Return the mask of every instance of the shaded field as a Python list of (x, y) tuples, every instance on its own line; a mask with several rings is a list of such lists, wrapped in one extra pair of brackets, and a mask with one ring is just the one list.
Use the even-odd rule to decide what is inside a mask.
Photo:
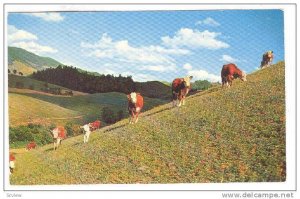
[(92, 133), (88, 144), (83, 144), (83, 137), (79, 136), (64, 140), (61, 147), (56, 151), (51, 150), (52, 145), (47, 145), (36, 150), (16, 155), (17, 160), (15, 173), (9, 177), (12, 185), (82, 184), (133, 183), (197, 183), (220, 182), (280, 182), (286, 180), (285, 129), (285, 72), (284, 61), (267, 68), (256, 72), (247, 77), (248, 82), (234, 81), (231, 89), (223, 89), (219, 86), (188, 97), (186, 106), (173, 108), (170, 103), (158, 106), (142, 114), (138, 123), (130, 126), (127, 120), (123, 120), (113, 125), (103, 128)]

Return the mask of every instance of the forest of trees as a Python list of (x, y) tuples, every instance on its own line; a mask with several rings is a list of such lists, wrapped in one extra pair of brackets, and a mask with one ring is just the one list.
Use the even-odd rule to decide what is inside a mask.
[(101, 75), (97, 76), (89, 74), (86, 72), (79, 72), (76, 67), (59, 65), (57, 68), (50, 68), (40, 71), (35, 72), (32, 74), (32, 78), (42, 81), (62, 86), (70, 89), (89, 93), (116, 92), (129, 93), (135, 90), (135, 84), (131, 76), (123, 77), (120, 75), (116, 77), (112, 75)]

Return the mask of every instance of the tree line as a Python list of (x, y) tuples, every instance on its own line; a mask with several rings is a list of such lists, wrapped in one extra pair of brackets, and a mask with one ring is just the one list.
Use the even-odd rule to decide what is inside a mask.
[(131, 92), (135, 90), (135, 84), (131, 76), (124, 77), (120, 75), (116, 77), (112, 75), (101, 75), (97, 76), (89, 74), (86, 72), (79, 72), (76, 67), (63, 65), (60, 65), (56, 68), (50, 68), (35, 72), (30, 76), (33, 78), (42, 81), (58, 85), (74, 90), (90, 93), (95, 93), (100, 92), (98, 93), (109, 92), (118, 92), (127, 93)]

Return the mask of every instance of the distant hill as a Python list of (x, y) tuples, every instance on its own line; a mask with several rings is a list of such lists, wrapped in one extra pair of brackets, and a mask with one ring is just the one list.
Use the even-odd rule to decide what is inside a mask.
[(156, 107), (148, 111), (143, 112), (138, 123), (130, 126), (127, 119), (110, 126), (97, 130), (91, 136), (88, 144), (84, 144), (81, 136), (66, 139), (57, 151), (52, 151), (52, 145), (47, 145), (26, 153), (16, 155), (18, 163), (14, 174), (10, 176), (10, 184), (15, 185), (102, 184), (165, 184), (184, 183), (273, 182), (284, 182), (286, 178), (286, 142), (285, 87), (285, 70), (284, 61), (269, 67), (255, 72), (247, 76), (247, 81), (234, 80), (232, 88), (224, 88), (217, 86), (191, 96), (187, 97), (185, 106), (173, 108), (170, 103)]
[(61, 63), (53, 59), (52, 58), (39, 56), (35, 54), (25, 50), (21, 48), (13, 47), (8, 47), (8, 67), (11, 71), (15, 69), (16, 70), (21, 72), (25, 75), (26, 75), (30, 74), (35, 71), (40, 70), (51, 67), (56, 67), (61, 64)]
[(157, 98), (170, 100), (171, 98), (171, 87), (161, 82), (157, 81), (149, 81), (147, 82), (135, 82), (135, 85), (136, 91), (141, 93), (142, 95), (153, 98)]

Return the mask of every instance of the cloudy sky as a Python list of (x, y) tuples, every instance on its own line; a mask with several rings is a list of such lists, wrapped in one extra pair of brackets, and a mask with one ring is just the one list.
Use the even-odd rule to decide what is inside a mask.
[(222, 65), (231, 62), (235, 63), (238, 67), (248, 73), (255, 71), (259, 67), (262, 55), (266, 50), (273, 50), (275, 55), (274, 62), (284, 60), (284, 41), (283, 12), (279, 10), (221, 10), (219, 11), (181, 11), (103, 12), (62, 12), (40, 13), (9, 13), (7, 33), (8, 45), (22, 48), (42, 56), (51, 57), (65, 64), (100, 73), (126, 76), (131, 75), (135, 81), (164, 80), (169, 82), (178, 77), (193, 75), (195, 80), (220, 81), (220, 72)]

